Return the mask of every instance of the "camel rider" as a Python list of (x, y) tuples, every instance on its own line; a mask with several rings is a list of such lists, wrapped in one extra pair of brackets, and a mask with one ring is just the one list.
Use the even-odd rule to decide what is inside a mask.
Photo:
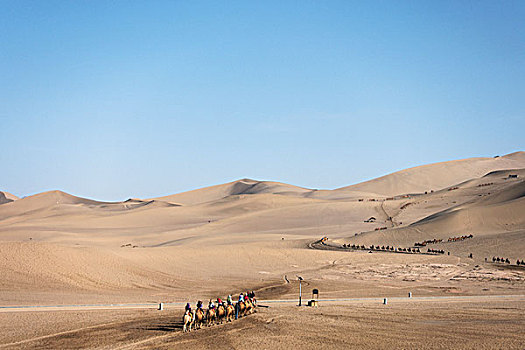
[(239, 298), (239, 303), (243, 301), (244, 299), (243, 293), (240, 293)]
[(197, 309), (201, 309), (202, 311), (203, 305), (203, 304), (201, 300), (199, 300), (196, 305)]
[(208, 307), (210, 309), (215, 309), (215, 306), (212, 300), (210, 299)]
[(185, 312), (187, 312), (191, 313), (191, 307), (190, 303), (187, 303), (185, 307)]
[(223, 300), (222, 302), (221, 298), (217, 298), (217, 306), (222, 305), (223, 305)]
[(228, 295), (227, 299), (227, 303), (228, 305), (232, 305), (232, 296), (230, 295)]

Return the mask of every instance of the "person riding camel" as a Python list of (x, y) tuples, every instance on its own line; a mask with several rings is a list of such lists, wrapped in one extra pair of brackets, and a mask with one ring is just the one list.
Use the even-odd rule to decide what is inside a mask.
[(227, 298), (227, 303), (228, 305), (232, 305), (232, 297), (230, 293)]
[(244, 300), (244, 298), (243, 293), (240, 293), (239, 298), (239, 302), (245, 301)]
[(196, 305), (197, 309), (201, 309), (202, 311), (203, 305), (203, 304), (201, 300), (199, 300)]
[(185, 307), (185, 312), (187, 312), (191, 313), (191, 307), (190, 303), (187, 303)]
[(222, 305), (223, 305), (223, 300), (222, 302), (221, 298), (217, 298), (217, 306)]
[(211, 309), (215, 309), (215, 306), (212, 300), (210, 298), (208, 308)]

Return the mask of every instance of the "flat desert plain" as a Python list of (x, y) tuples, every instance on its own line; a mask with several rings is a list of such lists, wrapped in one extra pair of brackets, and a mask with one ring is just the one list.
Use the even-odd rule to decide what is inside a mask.
[[(525, 260), (525, 152), (518, 152), (499, 157), (466, 159), (419, 166), (354, 185), (331, 190), (308, 189), (282, 183), (245, 179), (168, 196), (103, 203), (55, 190), (21, 198), (0, 191), (0, 348), (55, 349), (134, 349), (213, 348), (264, 349), (297, 346), (301, 348), (456, 349), (525, 349), (525, 266), (517, 263)], [(254, 313), (231, 322), (182, 333), (183, 304), (237, 294), (254, 289), (260, 306)], [(297, 307), (300, 275), (304, 302), (312, 297), (312, 289), (319, 289), (319, 308)], [(166, 307), (161, 311), (156, 309), (161, 301)]]

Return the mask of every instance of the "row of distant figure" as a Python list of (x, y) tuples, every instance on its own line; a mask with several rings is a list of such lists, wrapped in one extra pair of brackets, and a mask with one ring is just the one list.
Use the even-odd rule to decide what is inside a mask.
[[(349, 248), (358, 250), (383, 251), (393, 252), (414, 253), (422, 253), (419, 248), (405, 248), (399, 247), (399, 248), (392, 246), (386, 245), (388, 246), (382, 246), (376, 245), (378, 246), (370, 245), (370, 246), (351, 244), (353, 245), (347, 244), (343, 244), (341, 248)], [(427, 249), (426, 253), (439, 254), (445, 254), (445, 251), (443, 250)]]
[[(422, 247), (427, 245), (428, 244), (435, 244), (444, 242), (443, 239), (434, 239), (430, 240), (426, 240), (422, 242), (417, 242), (413, 245), (417, 246), (421, 246)], [(449, 237), (446, 242), (455, 242), (465, 240), (470, 238), (474, 238), (472, 234), (468, 235), (465, 235), (457, 237)]]
[[(492, 257), (492, 262), (494, 262), (510, 264), (511, 262), (508, 258)], [(523, 260), (517, 259), (516, 261), (516, 265), (521, 266), (525, 266), (525, 261)], [(487, 258), (484, 259), (487, 260)]]

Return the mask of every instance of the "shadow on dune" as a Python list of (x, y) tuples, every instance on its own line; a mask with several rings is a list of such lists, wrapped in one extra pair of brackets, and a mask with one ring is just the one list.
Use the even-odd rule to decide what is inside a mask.
[(176, 322), (160, 323), (149, 325), (151, 326), (143, 327), (139, 327), (135, 328), (138, 329), (146, 331), (160, 331), (164, 332), (181, 331), (183, 328), (183, 324), (180, 320)]

